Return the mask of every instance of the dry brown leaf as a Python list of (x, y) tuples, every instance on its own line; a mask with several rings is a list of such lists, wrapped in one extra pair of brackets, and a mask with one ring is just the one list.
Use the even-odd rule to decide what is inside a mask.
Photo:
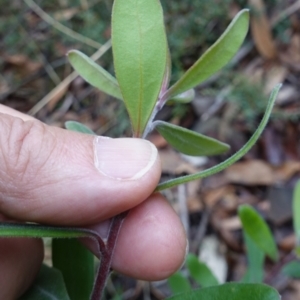
[(23, 76), (24, 75), (28, 76), (29, 73), (35, 72), (41, 68), (42, 66), (43, 65), (39, 62), (30, 60), (28, 56), (21, 54), (18, 54), (14, 55), (4, 56), (4, 61), (9, 64), (17, 68), (18, 68), (19, 73)]
[(273, 166), (261, 160), (254, 160), (256, 159), (243, 162), (236, 163), (225, 170), (225, 177), (228, 182), (241, 184), (248, 185), (271, 185), (285, 182), (298, 172), (300, 172), (300, 162), (296, 161), (288, 161), (279, 166)]
[(274, 182), (278, 182), (278, 183), (287, 181), (288, 180), (294, 175), (298, 172), (300, 172), (300, 162), (298, 161), (286, 161), (286, 162), (281, 165), (282, 166), (276, 167), (274, 169)]
[(52, 96), (47, 105), (48, 110), (51, 111), (53, 110), (56, 105), (66, 93), (68, 90), (69, 86), (64, 86), (64, 87), (56, 91)]
[(265, 77), (264, 89), (265, 93), (269, 95), (273, 89), (275, 85), (281, 82), (284, 82), (285, 79), (288, 74), (288, 71), (286, 66), (274, 62), (267, 68), (266, 68), (264, 73)]
[(228, 231), (236, 230), (241, 229), (241, 222), (239, 217), (237, 216), (233, 216), (235, 217), (232, 217), (225, 219), (221, 221), (221, 226), (223, 230)]
[(231, 186), (224, 186), (210, 190), (204, 194), (204, 201), (207, 206), (211, 208), (215, 206), (217, 203), (219, 201), (224, 197), (229, 194), (231, 194), (234, 192), (234, 188)]
[(168, 143), (161, 135), (156, 132), (154, 132), (150, 134), (148, 139), (149, 139), (150, 143), (151, 142), (159, 149), (166, 147), (168, 144)]
[(265, 12), (265, 6), (263, 0), (249, 0), (249, 5), (253, 8), (253, 12), (250, 24), (251, 28), (251, 32), (256, 46), (258, 51), (263, 58), (268, 59), (274, 59), (277, 57), (277, 53), (274, 41), (271, 32), (271, 28), (269, 20)]
[(181, 155), (170, 148), (166, 148), (168, 149), (159, 149), (159, 154), (161, 159), (162, 165), (162, 169), (163, 173), (167, 173), (177, 175), (185, 173), (189, 174), (194, 173), (199, 171), (199, 169), (194, 167), (194, 166), (186, 161)]
[(244, 162), (240, 162), (233, 165), (225, 170), (225, 176), (228, 181), (234, 183), (249, 185), (271, 185), (273, 182), (273, 170), (271, 166), (261, 160), (249, 160)]
[(291, 234), (285, 237), (281, 240), (278, 243), (279, 248), (287, 252), (292, 251), (296, 246), (296, 238), (295, 234)]

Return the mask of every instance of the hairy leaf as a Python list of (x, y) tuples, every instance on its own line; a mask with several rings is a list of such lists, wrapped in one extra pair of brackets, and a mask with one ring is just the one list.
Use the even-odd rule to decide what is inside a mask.
[(161, 88), (165, 73), (167, 60), (167, 44), (164, 25), (162, 8), (158, 0), (114, 0), (112, 16), (112, 39), (114, 63), (117, 78), (127, 110), (129, 114), (135, 136), (141, 137), (155, 106)]
[(19, 300), (71, 300), (67, 292), (63, 277), (60, 271), (54, 268), (51, 268), (45, 265), (42, 265), (37, 277), (33, 285)]
[(222, 285), (210, 287), (203, 288), (184, 293), (168, 298), (168, 300), (280, 300), (280, 296), (277, 291), (273, 288), (266, 285), (260, 284), (231, 283), (227, 283)]
[(185, 128), (168, 123), (161, 121), (155, 121), (153, 124), (158, 132), (167, 140), (169, 144), (177, 150), (185, 154), (193, 156), (203, 156), (214, 155), (222, 153), (230, 149), (230, 146), (217, 140), (203, 135)]
[(210, 77), (212, 75), (226, 65), (236, 53), (242, 44), (248, 31), (249, 23), (249, 11), (246, 9), (240, 11), (232, 21), (226, 30), (221, 36), (199, 59), (167, 92), (169, 98), (171, 98), (194, 87)]
[(79, 132), (87, 134), (95, 135), (95, 133), (89, 128), (83, 124), (75, 121), (68, 121), (64, 123), (66, 124), (65, 125), (66, 129), (77, 132)]
[(278, 260), (278, 252), (277, 247), (271, 232), (268, 226), (264, 220), (251, 206), (247, 205), (243, 205), (239, 207), (239, 216), (241, 220), (245, 233), (249, 236), (259, 249), (260, 249), (274, 261)]
[(171, 275), (168, 279), (168, 283), (171, 290), (173, 294), (176, 294), (184, 292), (191, 290), (191, 286), (187, 278), (182, 275), (181, 273), (177, 272), (175, 274)]
[(186, 261), (186, 264), (190, 274), (193, 279), (202, 287), (206, 287), (214, 285), (218, 285), (219, 283), (215, 276), (209, 268), (205, 263), (199, 261), (197, 257), (193, 254), (188, 254)]
[(72, 238), (89, 237), (89, 231), (84, 229), (79, 229), (63, 227), (45, 226), (33, 224), (29, 224), (7, 223), (0, 223), (0, 237), (26, 237), (41, 238), (45, 237), (60, 238)]
[(108, 72), (90, 58), (83, 53), (79, 51), (75, 50), (68, 51), (68, 58), (72, 66), (83, 79), (93, 86), (106, 93), (118, 99), (122, 99), (122, 97), (120, 89), (116, 79)]

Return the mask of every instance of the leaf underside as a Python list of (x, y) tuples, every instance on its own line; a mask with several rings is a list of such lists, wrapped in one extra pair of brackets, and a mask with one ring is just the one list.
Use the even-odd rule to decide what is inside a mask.
[(65, 124), (66, 129), (77, 132), (93, 135), (95, 135), (95, 133), (89, 128), (83, 124), (79, 122), (75, 121), (66, 121)]
[(234, 56), (241, 46), (247, 34), (249, 26), (249, 11), (246, 8), (237, 14), (225, 31), (220, 37), (198, 60), (168, 91), (168, 98), (171, 98), (200, 84), (226, 65)]
[(117, 80), (109, 73), (99, 65), (90, 58), (83, 53), (77, 50), (72, 50), (68, 52), (68, 58), (72, 66), (83, 79), (93, 86), (106, 93), (118, 99), (122, 100), (122, 96)]
[(220, 154), (225, 152), (229, 150), (230, 146), (217, 140), (187, 129), (185, 128), (161, 121), (156, 121), (152, 124), (156, 127), (155, 128), (168, 142), (174, 148), (182, 153), (193, 156), (206, 156)]
[(167, 60), (167, 44), (161, 4), (158, 0), (115, 0), (113, 5), (112, 22), (112, 39), (114, 63), (116, 75), (129, 116), (133, 127), (134, 135), (138, 137), (142, 136), (144, 130), (156, 103), (161, 88), (165, 73)]

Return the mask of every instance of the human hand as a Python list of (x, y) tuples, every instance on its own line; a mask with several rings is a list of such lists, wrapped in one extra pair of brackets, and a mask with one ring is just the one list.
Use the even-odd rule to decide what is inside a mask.
[[(159, 194), (152, 194), (159, 180), (161, 171), (159, 158), (155, 147), (147, 141), (138, 139), (112, 139), (95, 137), (48, 126), (30, 117), (0, 105), (0, 211), (2, 220), (12, 219), (19, 221), (28, 221), (56, 225), (79, 226), (93, 226), (101, 233), (105, 228), (105, 220), (124, 211), (132, 209), (125, 220), (118, 239), (112, 263), (114, 269), (129, 276), (146, 280), (159, 280), (167, 277), (180, 267), (184, 259), (187, 244), (184, 231), (179, 219), (167, 201)], [(2, 239), (0, 241), (0, 299), (15, 299), (25, 291), (35, 278), (43, 258), (43, 246), (39, 239)]]

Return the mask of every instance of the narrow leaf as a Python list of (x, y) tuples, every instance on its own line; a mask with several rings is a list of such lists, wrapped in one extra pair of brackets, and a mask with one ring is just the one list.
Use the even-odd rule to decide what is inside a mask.
[(79, 132), (87, 134), (96, 135), (92, 130), (83, 124), (75, 121), (68, 121), (64, 123), (66, 124), (65, 125), (66, 129), (77, 132)]
[(217, 173), (225, 169), (237, 161), (247, 153), (257, 141), (262, 133), (268, 121), (278, 93), (281, 87), (281, 84), (279, 84), (273, 89), (263, 118), (257, 129), (247, 143), (237, 152), (232, 156), (223, 162), (213, 167), (203, 171), (193, 174), (181, 177), (164, 182), (159, 184), (155, 190), (156, 191), (161, 191), (165, 189), (169, 188), (198, 179), (207, 177)]
[(226, 65), (234, 56), (242, 44), (248, 31), (249, 23), (249, 11), (246, 9), (240, 11), (232, 21), (226, 30), (221, 36), (199, 59), (169, 90), (167, 93), (169, 99), (181, 93), (194, 87), (210, 77), (212, 75)]
[(93, 86), (106, 93), (114, 97), (122, 100), (122, 97), (119, 86), (116, 79), (109, 73), (99, 65), (90, 58), (81, 52), (76, 50), (72, 50), (68, 52), (68, 58), (72, 66), (83, 79)]
[(93, 287), (94, 281), (94, 258), (93, 254), (82, 245), (78, 240), (74, 239), (54, 239), (52, 242), (52, 258), (53, 266), (59, 270), (60, 270), (64, 278), (67, 289), (69, 295), (72, 300), (76, 300), (89, 299)]
[(273, 260), (276, 261), (278, 260), (278, 252), (277, 247), (271, 232), (268, 226), (264, 220), (251, 206), (247, 205), (243, 205), (239, 207), (239, 216), (241, 220), (245, 233), (249, 236), (259, 249), (260, 249)]
[(112, 16), (112, 38), (114, 62), (116, 75), (122, 94), (127, 109), (131, 120), (133, 129), (135, 136), (140, 137), (144, 130), (156, 103), (161, 88), (165, 73), (167, 60), (167, 44), (163, 20), (163, 15), (162, 8), (158, 0), (114, 0)]
[(81, 229), (63, 227), (45, 226), (33, 224), (4, 223), (0, 223), (0, 237), (23, 237), (42, 238), (46, 237), (57, 238), (81, 238), (86, 237), (97, 238), (93, 232), (87, 229), (79, 228)]
[(283, 267), (282, 272), (286, 275), (290, 277), (299, 279), (300, 277), (300, 261), (293, 261), (287, 264)]
[(295, 186), (294, 190), (293, 199), (293, 215), (294, 229), (296, 236), (298, 244), (300, 244), (300, 181), (298, 181)]
[(173, 294), (176, 294), (186, 292), (191, 290), (192, 289), (190, 284), (186, 277), (184, 277), (181, 273), (177, 272), (168, 278), (168, 284)]
[(155, 121), (153, 124), (158, 132), (167, 140), (169, 144), (177, 150), (185, 154), (193, 156), (203, 156), (214, 155), (222, 153), (230, 149), (230, 146), (215, 139), (208, 137), (196, 132), (189, 130), (185, 128), (168, 123), (161, 121)]
[(242, 282), (249, 283), (260, 283), (263, 281), (264, 271), (264, 267), (263, 269), (264, 264), (265, 256), (264, 252), (259, 248), (257, 246), (248, 235), (248, 234), (244, 232), (244, 238), (246, 245), (247, 256), (248, 264), (247, 270), (242, 280)]
[(208, 287), (214, 285), (218, 285), (219, 283), (215, 276), (205, 263), (199, 261), (197, 257), (193, 254), (189, 254), (187, 257), (186, 262), (187, 267), (192, 278), (202, 287)]
[(273, 288), (266, 285), (260, 284), (253, 284), (231, 283), (221, 285), (212, 287), (208, 287), (184, 293), (168, 298), (168, 300), (280, 300), (281, 298), (277, 291)]
[(64, 281), (61, 272), (54, 268), (51, 268), (45, 265), (42, 265), (38, 275), (33, 285), (19, 300), (70, 300), (70, 296), (69, 298)]

